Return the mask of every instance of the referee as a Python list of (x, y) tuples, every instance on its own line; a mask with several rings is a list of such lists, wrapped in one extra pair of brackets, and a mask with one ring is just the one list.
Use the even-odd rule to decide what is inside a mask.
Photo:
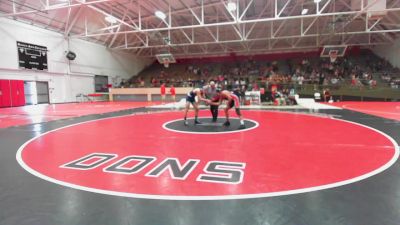
[[(217, 89), (216, 85), (214, 81), (210, 81), (208, 85), (204, 86), (203, 88), (206, 98), (210, 99), (212, 103), (213, 102), (219, 102), (219, 98), (217, 93)], [(218, 105), (210, 105), (210, 109), (212, 116), (212, 122), (216, 122), (218, 117)]]

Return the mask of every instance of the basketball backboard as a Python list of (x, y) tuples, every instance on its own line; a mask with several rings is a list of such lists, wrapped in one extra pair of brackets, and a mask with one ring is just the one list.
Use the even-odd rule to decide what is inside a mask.
[(156, 57), (159, 63), (164, 65), (167, 69), (168, 68), (170, 63), (176, 63), (176, 61), (172, 54), (168, 53), (163, 53), (165, 54), (157, 54)]
[(320, 57), (330, 57), (333, 52), (337, 53), (337, 57), (343, 57), (345, 54), (347, 47), (346, 45), (325, 45), (327, 46), (323, 46)]
[(333, 63), (334, 63), (338, 57), (343, 57), (345, 54), (347, 47), (346, 45), (330, 45), (328, 46), (324, 46), (321, 52), (321, 57), (329, 57), (332, 64)]

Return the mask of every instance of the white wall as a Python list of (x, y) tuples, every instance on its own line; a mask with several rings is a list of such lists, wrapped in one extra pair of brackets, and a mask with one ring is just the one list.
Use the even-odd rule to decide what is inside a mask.
[[(75, 94), (82, 93), (86, 94), (94, 92), (94, 75), (108, 75), (110, 81), (119, 81), (122, 79), (127, 79), (137, 74), (144, 68), (152, 63), (153, 59), (148, 59), (138, 58), (124, 52), (110, 50), (101, 45), (77, 39), (66, 40), (61, 34), (25, 24), (8, 19), (0, 18), (0, 79), (4, 79), (48, 81), (50, 89), (50, 99), (52, 103), (58, 103), (76, 101)], [(16, 41), (25, 42), (38, 45), (46, 46), (48, 50), (48, 71), (23, 70), (18, 68), (18, 57)], [(69, 62), (64, 55), (67, 50), (75, 52), (77, 56), (75, 60)]]
[(398, 68), (400, 68), (400, 38), (396, 40), (393, 45), (382, 45), (371, 48), (373, 52), (382, 58), (386, 59), (387, 60), (394, 66)]

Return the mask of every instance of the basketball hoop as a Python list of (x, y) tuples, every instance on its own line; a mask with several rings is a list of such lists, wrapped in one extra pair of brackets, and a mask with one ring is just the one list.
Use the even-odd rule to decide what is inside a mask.
[(335, 62), (338, 56), (338, 51), (336, 50), (333, 50), (329, 51), (330, 62), (333, 63)]
[(164, 58), (163, 60), (163, 64), (165, 68), (169, 68), (169, 62), (168, 58)]
[(335, 63), (336, 62), (338, 57), (344, 57), (345, 53), (346, 53), (347, 45), (325, 45), (322, 50), (320, 56), (321, 57), (329, 58), (331, 63)]
[(164, 65), (165, 68), (169, 68), (169, 65), (172, 63), (176, 63), (176, 61), (172, 54), (168, 53), (163, 53), (165, 54), (157, 54), (156, 57), (159, 63)]

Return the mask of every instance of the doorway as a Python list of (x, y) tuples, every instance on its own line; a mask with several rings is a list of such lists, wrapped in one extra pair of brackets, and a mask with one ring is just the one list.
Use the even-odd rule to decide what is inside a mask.
[(48, 82), (44, 81), (25, 81), (24, 83), (25, 97), (26, 103), (27, 105), (46, 104), (50, 103), (49, 98), (49, 91)]

